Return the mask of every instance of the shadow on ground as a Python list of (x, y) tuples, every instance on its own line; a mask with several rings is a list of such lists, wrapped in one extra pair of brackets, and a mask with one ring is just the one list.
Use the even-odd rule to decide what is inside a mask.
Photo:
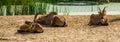
[(116, 18), (111, 20), (108, 22), (113, 22), (120, 21), (120, 18)]

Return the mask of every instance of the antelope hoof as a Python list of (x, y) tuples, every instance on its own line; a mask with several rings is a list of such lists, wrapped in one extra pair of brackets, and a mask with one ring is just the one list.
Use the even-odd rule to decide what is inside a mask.
[(89, 23), (88, 25), (91, 26), (93, 24)]
[(106, 23), (105, 26), (108, 26), (110, 24)]
[(39, 31), (34, 31), (34, 33), (43, 33), (45, 31), (37, 32)]
[(28, 32), (29, 31), (17, 30), (18, 33)]

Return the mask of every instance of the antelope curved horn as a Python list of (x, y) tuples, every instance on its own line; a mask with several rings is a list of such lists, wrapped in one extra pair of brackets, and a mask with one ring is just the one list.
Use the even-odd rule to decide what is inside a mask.
[(107, 7), (109, 6), (105, 6), (103, 10), (103, 12), (106, 8)]
[(36, 19), (38, 15), (38, 13), (36, 13), (34, 17), (33, 23), (34, 22), (36, 22)]
[(101, 10), (99, 6), (98, 8), (101, 13)]

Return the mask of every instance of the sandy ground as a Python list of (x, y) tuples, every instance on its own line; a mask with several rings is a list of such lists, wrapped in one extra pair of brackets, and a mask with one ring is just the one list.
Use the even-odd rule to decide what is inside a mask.
[(89, 26), (87, 25), (89, 20), (89, 16), (87, 15), (77, 15), (73, 16), (64, 16), (67, 20), (69, 26), (67, 27), (43, 27), (44, 31), (43, 33), (37, 33), (21, 34), (15, 32), (19, 29), (19, 26), (24, 23), (25, 19), (26, 20), (32, 21), (33, 20), (33, 16), (0, 16), (0, 42), (9, 42), (7, 41), (12, 42), (120, 42), (120, 15), (108, 16), (110, 21), (111, 21), (109, 26)]

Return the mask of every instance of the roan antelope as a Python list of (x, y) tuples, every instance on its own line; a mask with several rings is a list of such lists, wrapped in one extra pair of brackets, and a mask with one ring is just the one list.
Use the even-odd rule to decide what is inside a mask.
[(56, 12), (50, 12), (50, 13), (44, 16), (39, 17), (37, 20), (37, 22), (44, 25), (48, 25), (54, 27), (63, 27), (67, 26), (66, 21), (66, 19), (62, 16), (58, 16)]
[(98, 6), (99, 9), (98, 14), (93, 14), (90, 16), (90, 20), (88, 25), (105, 25), (105, 26), (109, 25), (108, 20), (108, 18), (106, 14), (107, 14), (105, 9), (107, 7), (104, 7), (104, 8), (101, 12), (101, 10)]
[(36, 22), (36, 19), (38, 14), (35, 14), (33, 22), (27, 21), (26, 20), (24, 24), (20, 26), (20, 28), (17, 32), (21, 33), (25, 32), (36, 33), (41, 33), (45, 30), (43, 30), (41, 25), (40, 24)]

